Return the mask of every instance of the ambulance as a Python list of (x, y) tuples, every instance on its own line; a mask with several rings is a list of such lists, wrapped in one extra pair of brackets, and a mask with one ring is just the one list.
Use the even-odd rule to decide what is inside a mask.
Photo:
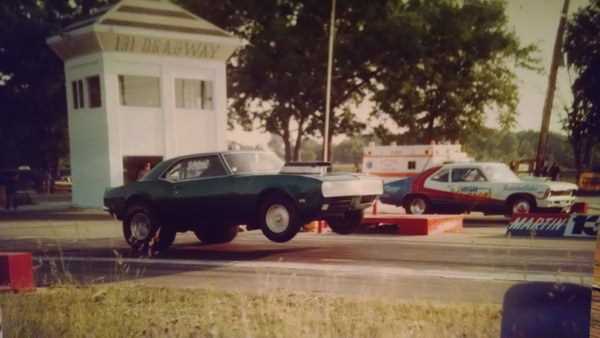
[(399, 145), (377, 146), (372, 142), (363, 150), (363, 155), (362, 172), (366, 174), (383, 177), (387, 180), (395, 178), (401, 178), (413, 176), (433, 167), (439, 166), (445, 163), (468, 162), (474, 160), (468, 154), (463, 151), (460, 144), (438, 144), (434, 143), (427, 145)]

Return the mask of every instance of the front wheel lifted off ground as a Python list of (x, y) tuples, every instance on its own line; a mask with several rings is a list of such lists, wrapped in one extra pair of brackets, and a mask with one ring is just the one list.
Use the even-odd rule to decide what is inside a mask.
[(302, 224), (295, 206), (289, 198), (281, 194), (271, 194), (262, 202), (259, 211), (259, 219), (262, 232), (269, 240), (276, 242), (286, 242), (290, 240), (300, 231)]
[(176, 232), (163, 226), (161, 226), (155, 213), (147, 206), (139, 203), (128, 208), (126, 216), (123, 222), (123, 234), (126, 241), (137, 254), (152, 256), (164, 251), (168, 249), (174, 241), (176, 236)]
[(361, 210), (359, 211), (352, 211), (346, 213), (345, 217), (333, 218), (328, 219), (327, 222), (332, 231), (338, 234), (344, 235), (354, 233), (359, 228), (362, 223), (363, 219), (363, 211)]

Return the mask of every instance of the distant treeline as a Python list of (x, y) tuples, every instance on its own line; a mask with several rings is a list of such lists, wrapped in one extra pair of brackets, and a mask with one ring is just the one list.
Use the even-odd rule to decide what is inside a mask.
[[(489, 128), (485, 128), (480, 131), (472, 133), (464, 138), (463, 149), (477, 160), (488, 161), (499, 161), (507, 163), (513, 160), (535, 159), (538, 144), (539, 132), (530, 130), (526, 131), (512, 132), (501, 131)], [(550, 133), (549, 137), (547, 153), (547, 161), (551, 162), (556, 161), (562, 168), (569, 169), (574, 168), (574, 159), (573, 150), (566, 136), (556, 133)], [(600, 163), (600, 147), (596, 147), (594, 154), (595, 164)]]

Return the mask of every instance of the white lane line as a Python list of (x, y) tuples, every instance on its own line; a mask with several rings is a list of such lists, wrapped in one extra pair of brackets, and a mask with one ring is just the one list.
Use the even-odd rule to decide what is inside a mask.
[(52, 261), (61, 260), (67, 262), (83, 262), (140, 264), (151, 265), (170, 265), (224, 268), (267, 269), (280, 269), (300, 271), (311, 271), (364, 276), (395, 277), (425, 277), (459, 279), (486, 281), (522, 281), (567, 282), (589, 286), (591, 285), (593, 278), (585, 274), (563, 273), (528, 272), (484, 272), (438, 269), (417, 269), (398, 267), (380, 267), (365, 265), (322, 264), (290, 262), (248, 261), (197, 260), (171, 259), (134, 258), (82, 257), (66, 256), (62, 257), (35, 257), (40, 261)]

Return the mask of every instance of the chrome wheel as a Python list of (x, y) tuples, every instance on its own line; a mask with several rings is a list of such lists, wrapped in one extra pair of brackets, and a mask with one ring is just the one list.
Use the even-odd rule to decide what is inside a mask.
[(132, 237), (136, 240), (141, 241), (148, 239), (152, 230), (151, 220), (146, 214), (142, 213), (137, 213), (132, 217), (130, 225)]
[(530, 212), (531, 210), (531, 204), (529, 201), (525, 200), (517, 200), (513, 205), (512, 209), (512, 213), (515, 214), (526, 214)]
[(411, 214), (416, 214), (421, 215), (419, 214), (424, 214), (427, 207), (427, 202), (423, 199), (418, 197), (411, 200), (409, 206), (409, 210)]
[(288, 229), (290, 222), (290, 214), (288, 210), (284, 205), (278, 204), (272, 204), (267, 210), (265, 216), (265, 223), (269, 230), (275, 233), (282, 233)]

